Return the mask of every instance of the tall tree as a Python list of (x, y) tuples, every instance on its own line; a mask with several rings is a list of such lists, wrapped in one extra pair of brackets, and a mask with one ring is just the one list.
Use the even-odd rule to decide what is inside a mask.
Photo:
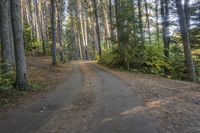
[(149, 44), (151, 44), (151, 37), (150, 24), (149, 16), (148, 5), (147, 0), (144, 0), (145, 4), (145, 10), (146, 18), (147, 28), (149, 40)]
[(12, 50), (11, 48), (12, 42), (11, 44), (10, 29), (10, 16), (9, 12), (10, 8), (10, 1), (4, 0), (1, 2), (0, 3), (1, 20), (0, 25), (1, 29), (0, 33), (1, 31), (1, 42), (2, 46), (1, 48), (2, 52), (0, 53), (2, 53), (3, 65), (3, 71), (1, 72), (5, 73), (11, 70), (12, 62), (13, 62), (12, 59), (12, 52), (11, 54)]
[(187, 27), (190, 28), (190, 19), (191, 17), (189, 4), (190, 2), (190, 0), (184, 0), (184, 10), (186, 19)]
[(123, 51), (122, 36), (123, 32), (122, 34), (123, 31), (122, 30), (123, 27), (121, 25), (120, 12), (121, 12), (120, 9), (120, 0), (115, 0), (115, 11), (116, 21), (117, 35), (118, 46), (120, 50), (121, 53)]
[(186, 18), (182, 2), (182, 0), (176, 0), (176, 4), (178, 16), (179, 18), (179, 22), (181, 33), (183, 43), (184, 51), (185, 58), (187, 71), (188, 75), (188, 79), (191, 81), (195, 81), (195, 69), (192, 57), (191, 48), (190, 43), (188, 30)]
[(144, 45), (145, 40), (144, 39), (144, 35), (143, 26), (142, 13), (142, 7), (141, 3), (142, 5), (142, 0), (137, 0), (138, 4), (138, 15), (139, 23), (140, 37), (141, 44)]
[(11, 8), (11, 16), (13, 32), (14, 42), (15, 49), (16, 71), (16, 87), (20, 89), (21, 90), (26, 90), (28, 89), (27, 80), (28, 79), (26, 63), (24, 47), (23, 33), (22, 26), (20, 11), (20, 4), (19, 0), (10, 0)]
[(40, 12), (42, 11), (40, 11), (42, 7), (41, 6), (42, 2), (41, 4), (42, 1), (37, 2), (39, 1), (37, 0), (35, 0), (36, 12), (36, 14), (37, 18), (36, 16), (37, 22), (38, 27), (37, 25), (39, 32), (39, 39), (42, 43), (42, 48), (44, 56), (46, 53), (45, 45), (44, 38), (43, 30), (42, 25), (41, 13)]
[(62, 39), (62, 15), (63, 9), (62, 8), (63, 4), (63, 0), (59, 0), (58, 2), (57, 0), (57, 22), (58, 36), (58, 40), (60, 47), (60, 52), (59, 50), (60, 58), (60, 62), (64, 62), (63, 46)]
[(55, 1), (53, 0), (51, 0), (51, 25), (52, 39), (52, 64), (55, 65), (56, 63), (56, 32), (55, 29), (56, 31), (55, 26)]
[(159, 19), (159, 15), (158, 10), (159, 1), (157, 0), (155, 0), (155, 8), (156, 22), (156, 38), (158, 42), (160, 41), (160, 37), (159, 28), (159, 21), (158, 23)]
[[(169, 47), (170, 43), (169, 45), (170, 41), (169, 28), (169, 0), (161, 0), (161, 9), (162, 25), (163, 38), (164, 48), (164, 57), (166, 62), (168, 62), (169, 58)], [(164, 70), (166, 75), (170, 74), (169, 73), (169, 71), (165, 66)]]
[(101, 47), (100, 36), (99, 23), (98, 14), (97, 10), (98, 12), (97, 7), (97, 1), (95, 0), (93, 0), (94, 8), (95, 19), (96, 25), (96, 31), (97, 35), (98, 47), (99, 56), (101, 57), (102, 53)]
[(112, 10), (112, 0), (109, 0), (109, 13), (110, 27), (110, 31), (111, 33), (110, 38), (112, 43), (113, 39), (113, 35), (114, 37), (113, 32), (113, 18), (112, 13), (113, 15)]

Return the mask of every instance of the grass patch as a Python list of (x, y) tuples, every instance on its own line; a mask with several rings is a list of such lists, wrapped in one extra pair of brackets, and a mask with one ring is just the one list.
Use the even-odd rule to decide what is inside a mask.
[(33, 83), (29, 86), (31, 86), (31, 90), (33, 91), (37, 91), (43, 88), (44, 87), (46, 86), (36, 83)]

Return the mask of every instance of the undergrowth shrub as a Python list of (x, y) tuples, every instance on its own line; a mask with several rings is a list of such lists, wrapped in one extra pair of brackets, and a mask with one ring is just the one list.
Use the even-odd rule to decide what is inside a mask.
[(122, 61), (121, 57), (118, 50), (116, 49), (112, 49), (114, 50), (110, 49), (108, 50), (103, 50), (103, 54), (102, 54), (101, 58), (98, 59), (98, 61), (101, 65), (102, 64), (112, 67), (120, 67), (120, 65)]
[(172, 47), (171, 45), (170, 52), (170, 56), (169, 60), (170, 66), (170, 74), (172, 78), (177, 79), (182, 79), (186, 78), (186, 72), (185, 61), (183, 51), (181, 46), (177, 45), (173, 45)]
[(170, 67), (169, 63), (165, 61), (163, 54), (164, 49), (162, 45), (160, 44), (156, 44), (154, 45), (145, 45), (144, 54), (144, 59), (143, 57), (144, 63), (144, 65), (142, 67), (142, 71), (149, 73), (159, 74), (162, 75), (163, 73), (163, 68), (171, 69), (170, 68)]
[[(127, 69), (126, 65), (128, 61), (129, 68), (130, 67), (129, 71), (136, 71), (134, 70), (140, 71), (146, 73), (151, 73), (159, 75), (164, 76), (164, 68), (167, 68), (169, 71), (169, 75), (167, 75), (168, 78), (175, 79), (185, 79), (187, 78), (187, 74), (186, 70), (184, 57), (183, 50), (182, 46), (177, 44), (172, 44), (169, 51), (170, 51), (169, 58), (167, 62), (166, 61), (163, 53), (164, 49), (162, 43), (158, 43), (154, 44), (151, 45), (147, 44), (146, 44), (142, 47), (138, 46), (134, 46), (134, 48), (130, 47), (131, 45), (129, 44), (125, 51), (121, 51), (117, 48), (109, 49), (104, 49), (102, 55), (102, 56), (98, 61), (99, 63), (112, 67), (123, 69)], [(197, 65), (196, 70), (197, 75), (200, 73), (200, 66)], [(200, 80), (199, 76), (196, 80)]]
[[(15, 89), (12, 89), (15, 87), (13, 87), (15, 79), (15, 73), (14, 69), (6, 73), (2, 74), (2, 72), (0, 72), (0, 105), (1, 105), (8, 102), (8, 98), (11, 97), (15, 96), (16, 93), (14, 93)], [(2, 64), (3, 66), (2, 62), (0, 65), (0, 69), (2, 70)]]
[(41, 41), (34, 39), (33, 39), (32, 35), (31, 31), (32, 33), (32, 29), (30, 25), (29, 24), (25, 24), (24, 29), (24, 40), (26, 55), (40, 53), (42, 53), (42, 46)]

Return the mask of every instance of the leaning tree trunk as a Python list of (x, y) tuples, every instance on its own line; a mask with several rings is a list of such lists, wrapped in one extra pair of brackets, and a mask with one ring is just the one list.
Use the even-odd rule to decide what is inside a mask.
[(52, 64), (55, 65), (56, 63), (56, 38), (55, 23), (55, 3), (54, 2), (56, 1), (52, 0), (51, 1), (51, 9), (52, 7), (51, 12), (51, 24), (52, 38)]
[(9, 18), (10, 20), (9, 11), (9, 1), (5, 0), (2, 0), (0, 7), (1, 19), (1, 24), (0, 22), (1, 30), (1, 38), (2, 48), (1, 46), (2, 54), (3, 64), (3, 68), (2, 72), (5, 73), (10, 71), (11, 69), (12, 63), (13, 65), (12, 60), (12, 55), (11, 44), (10, 31), (10, 27)]
[(176, 0), (176, 4), (179, 20), (179, 22), (182, 38), (184, 50), (184, 53), (186, 64), (188, 76), (188, 79), (191, 81), (195, 81), (195, 69), (194, 64), (192, 58), (191, 49), (190, 45), (189, 36), (187, 24), (185, 14), (182, 3), (182, 0)]
[(23, 34), (21, 18), (20, 13), (20, 5), (19, 0), (11, 0), (11, 16), (13, 32), (14, 42), (15, 49), (16, 67), (16, 87), (21, 90), (26, 90), (28, 89), (27, 82), (27, 70), (25, 56), (24, 45)]

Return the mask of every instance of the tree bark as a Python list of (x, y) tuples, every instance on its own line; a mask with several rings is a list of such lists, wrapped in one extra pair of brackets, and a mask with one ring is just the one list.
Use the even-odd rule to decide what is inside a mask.
[(155, 5), (156, 19), (156, 34), (157, 42), (161, 41), (160, 40), (159, 26), (159, 21), (158, 23), (159, 18), (158, 7), (158, 2), (159, 1), (155, 0)]
[(189, 30), (190, 27), (190, 19), (191, 17), (189, 4), (190, 0), (185, 0), (184, 3), (184, 9), (186, 20), (187, 26)]
[(107, 44), (107, 48), (109, 49), (111, 45), (111, 41), (110, 40), (111, 36), (109, 22), (106, 10), (104, 6), (101, 8), (103, 8), (102, 11), (103, 9), (103, 14), (104, 26), (106, 33), (106, 37), (105, 37)]
[(182, 3), (182, 0), (176, 0), (176, 4), (178, 16), (179, 18), (179, 22), (181, 33), (183, 43), (184, 51), (185, 58), (187, 71), (188, 75), (188, 79), (191, 81), (195, 81), (195, 69), (192, 57), (191, 49), (190, 45), (189, 36), (187, 24), (185, 14)]
[(118, 46), (120, 50), (120, 52), (123, 52), (122, 35), (122, 30), (123, 32), (120, 19), (120, 1), (119, 0), (115, 0), (115, 9), (116, 21), (117, 35)]
[(11, 14), (10, 5), (10, 1), (9, 3), (9, 16), (8, 14), (9, 18), (9, 29), (10, 43), (11, 55), (12, 61), (12, 65), (15, 66), (15, 59), (14, 46), (13, 33), (12, 25), (11, 18)]
[(32, 0), (27, 0), (28, 5), (26, 6), (28, 6), (28, 10), (30, 15), (29, 17), (31, 25), (32, 37), (33, 40), (37, 39), (36, 38), (36, 33), (34, 32), (35, 30), (33, 19), (33, 13), (31, 8), (32, 6)]
[(113, 35), (114, 37), (113, 32), (113, 24), (112, 11), (112, 0), (109, 0), (109, 11), (110, 25), (110, 30), (111, 34), (110, 32), (110, 39), (112, 43), (113, 40)]
[(36, 17), (37, 21), (38, 32), (39, 38), (38, 38), (42, 43), (43, 56), (44, 54), (45, 56), (46, 52), (44, 38), (43, 30), (42, 25), (41, 12), (40, 14), (39, 8), (39, 6), (41, 10), (41, 4), (42, 4), (40, 0), (38, 3), (38, 0), (35, 0), (36, 9), (36, 13), (37, 19)]
[(57, 21), (58, 35), (58, 40), (60, 47), (59, 51), (60, 49), (59, 53), (60, 57), (60, 62), (63, 63), (64, 61), (63, 47), (62, 38), (62, 5), (63, 1), (59, 1), (57, 7), (58, 5), (57, 10), (57, 18), (58, 16)]
[(98, 14), (97, 11), (98, 11), (97, 8), (97, 4), (96, 0), (93, 0), (94, 8), (95, 19), (96, 25), (96, 31), (97, 35), (98, 47), (99, 56), (101, 57), (102, 53), (101, 50), (102, 52), (101, 47), (100, 37), (99, 24)]
[(151, 38), (150, 25), (149, 16), (148, 5), (147, 0), (145, 0), (145, 8), (146, 16), (147, 28), (149, 40), (149, 44), (153, 44), (151, 42)]
[[(170, 44), (169, 29), (169, 13), (168, 0), (161, 0), (161, 9), (162, 25), (163, 38), (164, 46), (164, 58), (167, 63), (169, 59), (169, 44), (170, 46), (169, 42)], [(165, 66), (164, 70), (166, 75), (170, 74), (169, 73), (169, 71)]]
[(56, 38), (55, 23), (55, 1), (53, 0), (51, 0), (51, 25), (52, 39), (52, 64), (55, 65), (56, 63)]
[(2, 53), (1, 51), (3, 62), (3, 67), (2, 72), (5, 73), (9, 72), (11, 70), (12, 64), (12, 55), (11, 44), (10, 31), (10, 27), (9, 18), (10, 20), (9, 11), (9, 1), (5, 0), (2, 0), (0, 7), (1, 15), (1, 24), (0, 22), (1, 29), (0, 27), (1, 31), (0, 30), (1, 34), (1, 40), (2, 48), (1, 46)]
[(16, 67), (16, 87), (19, 89), (24, 91), (28, 89), (27, 80), (28, 79), (26, 63), (24, 47), (23, 33), (22, 26), (21, 18), (20, 13), (20, 5), (19, 0), (11, 0), (11, 16), (13, 32), (14, 42), (15, 49)]
[(144, 38), (143, 26), (142, 15), (142, 11), (141, 2), (143, 1), (139, 0), (138, 1), (138, 15), (139, 23), (140, 37), (141, 45), (144, 45), (144, 41), (145, 43)]

